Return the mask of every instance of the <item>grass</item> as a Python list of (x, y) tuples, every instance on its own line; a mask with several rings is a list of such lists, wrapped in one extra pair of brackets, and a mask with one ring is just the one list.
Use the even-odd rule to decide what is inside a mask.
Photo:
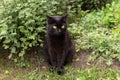
[(61, 76), (56, 74), (56, 72), (52, 73), (51, 73), (47, 71), (42, 71), (42, 72), (37, 68), (31, 71), (27, 71), (27, 73), (22, 72), (23, 70), (22, 71), (18, 71), (15, 76), (11, 75), (12, 73), (7, 72), (5, 71), (4, 75), (7, 76), (2, 79), (3, 80), (11, 80), (9, 79), (14, 80), (120, 80), (120, 78), (119, 73), (115, 70), (110, 69), (112, 68), (102, 69), (98, 69), (94, 67), (87, 69), (82, 70), (74, 69), (69, 67), (65, 67), (68, 68), (65, 70), (69, 71), (64, 75)]
[[(43, 59), (44, 58), (40, 57), (37, 60), (36, 58), (37, 54), (36, 56), (32, 54), (28, 56), (29, 60), (28, 61), (30, 62), (30, 66), (21, 68), (20, 66), (16, 66), (13, 62), (6, 58), (7, 54), (5, 54), (8, 51), (2, 51), (0, 52), (5, 53), (2, 55), (1, 53), (0, 58), (0, 80), (120, 80), (119, 69), (119, 65), (118, 67), (117, 65), (118, 69), (114, 67), (108, 66), (103, 66), (103, 63), (87, 65), (86, 66), (87, 62), (86, 62), (89, 56), (88, 55), (87, 57), (88, 53), (87, 54), (82, 52), (83, 55), (76, 57), (78, 58), (75, 58), (79, 60), (72, 62), (74, 63), (66, 66), (65, 67), (66, 73), (63, 75), (59, 75), (55, 72), (53, 72), (53, 73), (48, 70), (48, 67), (46, 63)], [(85, 63), (79, 63), (79, 61), (83, 62)], [(84, 58), (86, 61), (83, 61)], [(99, 64), (100, 66), (100, 67), (98, 66)], [(115, 64), (114, 65), (116, 66)]]
[[(67, 73), (63, 76), (59, 76), (55, 74), (56, 75), (51, 74), (53, 75), (49, 74), (46, 74), (48, 75), (44, 74), (40, 77), (38, 76), (39, 77), (35, 80), (102, 80), (100, 79), (105, 80), (116, 80), (120, 79), (119, 74), (116, 72), (110, 69), (106, 69), (105, 71), (103, 70), (97, 70), (97, 69), (93, 67), (93, 68), (82, 70), (78, 70), (69, 68), (68, 73)], [(44, 77), (44, 78), (41, 77), (45, 76)]]

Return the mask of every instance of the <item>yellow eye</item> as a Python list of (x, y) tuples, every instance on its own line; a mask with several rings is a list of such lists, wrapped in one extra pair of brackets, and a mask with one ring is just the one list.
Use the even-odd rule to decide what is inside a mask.
[(57, 29), (57, 27), (55, 26), (53, 26), (53, 29)]
[(60, 27), (63, 29), (66, 27), (64, 25)]

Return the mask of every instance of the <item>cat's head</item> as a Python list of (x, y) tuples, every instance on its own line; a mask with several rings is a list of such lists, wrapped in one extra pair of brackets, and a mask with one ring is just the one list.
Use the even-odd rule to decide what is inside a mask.
[(65, 16), (47, 16), (47, 20), (48, 24), (47, 26), (47, 30), (50, 35), (60, 35), (65, 34), (67, 28), (67, 24), (66, 19), (67, 19), (67, 15), (63, 15)]

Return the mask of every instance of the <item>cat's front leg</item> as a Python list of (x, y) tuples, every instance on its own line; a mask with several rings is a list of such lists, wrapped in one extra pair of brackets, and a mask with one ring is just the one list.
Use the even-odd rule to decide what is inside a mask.
[(56, 59), (56, 55), (53, 50), (49, 48), (49, 54), (50, 60), (50, 64), (52, 67), (56, 67), (57, 65)]
[(73, 58), (75, 54), (75, 48), (73, 44), (68, 50), (66, 54), (66, 56), (65, 60), (64, 65), (71, 63)]
[(57, 55), (57, 73), (60, 75), (64, 73), (64, 64), (63, 66), (65, 59), (65, 53), (61, 53)]

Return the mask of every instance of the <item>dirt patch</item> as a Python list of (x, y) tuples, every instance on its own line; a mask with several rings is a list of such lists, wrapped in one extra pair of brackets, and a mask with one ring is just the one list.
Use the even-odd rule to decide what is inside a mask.
[(4, 74), (0, 73), (0, 80), (4, 79), (6, 76)]
[(77, 68), (82, 69), (87, 67), (88, 56), (89, 57), (91, 53), (91, 51), (81, 51), (78, 53), (76, 53), (75, 58), (72, 63), (72, 67), (75, 68)]
[(112, 67), (111, 65), (112, 69), (117, 69), (120, 75), (120, 62), (117, 60), (113, 60), (113, 64)]
[(101, 58), (99, 57), (92, 62), (90, 63), (87, 62), (90, 60), (88, 60), (91, 55), (92, 51), (91, 50), (87, 51), (81, 51), (83, 50), (79, 51), (75, 56), (75, 59), (73, 60), (72, 67), (74, 68), (81, 69), (79, 70), (93, 67), (99, 68), (97, 69), (102, 69), (103, 70), (107, 68), (111, 68), (115, 70), (118, 70), (119, 74), (120, 72), (120, 62), (118, 60), (114, 59), (113, 60), (113, 64), (109, 66), (106, 64), (106, 60), (102, 59), (102, 62), (101, 60), (102, 56)]
[[(41, 51), (39, 48), (37, 52), (36, 49), (34, 49), (28, 52), (31, 52), (29, 53), (26, 55), (25, 54), (25, 59), (27, 59), (30, 63), (30, 67), (21, 68), (14, 65), (14, 62), (8, 59), (8, 52), (7, 50), (3, 50), (1, 47), (0, 51), (1, 49), (0, 54), (1, 52), (0, 57), (0, 80), (7, 80), (11, 79), (11, 80), (15, 77), (19, 75), (17, 74), (21, 75), (28, 74), (33, 71), (37, 68), (38, 69), (37, 74), (41, 74), (43, 70), (44, 71), (48, 71), (49, 69), (49, 67), (47, 63), (44, 59), (43, 54), (40, 53), (42, 53), (42, 49)], [(97, 59), (89, 65), (87, 63), (92, 51), (88, 50), (90, 51), (81, 51), (83, 50), (79, 51), (79, 52), (75, 54), (75, 58), (73, 60), (72, 64), (68, 65), (72, 67), (72, 68), (81, 69), (79, 70), (89, 68), (95, 66), (99, 68), (104, 68), (105, 70), (106, 66), (106, 65), (104, 61), (102, 63), (98, 63), (98, 59)], [(113, 63), (114, 64), (108, 67), (113, 67), (111, 68), (116, 69), (120, 70), (120, 62), (116, 60), (114, 60)], [(6, 69), (7, 70), (8, 70), (10, 74), (9, 73), (6, 77), (6, 74), (4, 74)]]

